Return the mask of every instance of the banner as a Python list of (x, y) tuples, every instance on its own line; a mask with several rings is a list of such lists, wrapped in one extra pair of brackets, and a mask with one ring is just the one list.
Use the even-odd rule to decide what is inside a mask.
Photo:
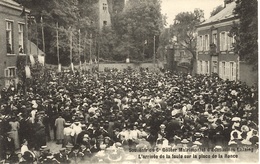
[(38, 55), (38, 62), (44, 66), (45, 62), (45, 58), (44, 54), (40, 54), (42, 55)]
[(27, 64), (27, 66), (25, 66), (25, 70), (26, 78), (31, 78), (31, 73), (30, 68)]
[(29, 56), (31, 64), (33, 67), (35, 64), (35, 60), (33, 55), (32, 54)]
[(80, 70), (82, 70), (82, 62), (80, 61), (79, 65), (80, 63)]
[(74, 65), (75, 64), (71, 63), (71, 68), (74, 74)]
[(61, 72), (61, 64), (58, 64), (58, 72)]

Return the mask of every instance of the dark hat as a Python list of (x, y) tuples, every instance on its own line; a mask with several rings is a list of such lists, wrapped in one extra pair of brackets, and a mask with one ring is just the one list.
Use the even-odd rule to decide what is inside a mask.
[(67, 149), (66, 148), (62, 148), (58, 151), (63, 152)]

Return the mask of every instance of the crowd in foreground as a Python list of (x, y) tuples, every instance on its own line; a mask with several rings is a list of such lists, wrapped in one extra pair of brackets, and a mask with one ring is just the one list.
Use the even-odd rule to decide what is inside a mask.
[[(12, 86), (3, 89), (1, 93), (0, 134), (0, 158), (7, 163), (71, 163), (98, 162), (113, 163), (121, 161), (137, 161), (136, 157), (131, 155), (128, 151), (153, 150), (157, 148), (204, 148), (219, 149), (243, 147), (252, 148), (254, 152), (258, 151), (258, 93), (257, 86), (250, 86), (238, 81), (221, 80), (217, 75), (206, 76), (202, 75), (174, 74), (167, 72), (153, 72), (143, 68), (139, 71), (129, 69), (124, 71), (112, 70), (104, 72), (73, 72), (66, 71), (59, 73), (48, 69), (48, 75), (43, 78), (36, 79), (31, 83), (26, 85)], [(54, 153), (46, 145), (49, 140), (55, 140), (57, 144), (63, 145), (61, 151)], [(55, 137), (50, 137), (53, 132)]]

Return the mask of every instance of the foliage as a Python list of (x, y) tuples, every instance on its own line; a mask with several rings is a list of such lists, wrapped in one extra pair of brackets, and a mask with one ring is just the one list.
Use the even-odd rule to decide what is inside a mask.
[[(97, 6), (95, 5), (99, 0), (47, 0), (49, 1), (41, 0), (16, 0), (20, 3), (31, 10), (31, 14), (34, 15), (37, 26), (33, 23), (28, 27), (30, 28), (29, 33), (30, 38), (35, 44), (38, 39), (39, 48), (43, 49), (42, 42), (43, 44), (41, 29), (43, 25), (46, 53), (46, 63), (57, 64), (57, 46), (56, 42), (57, 38), (56, 35), (57, 29), (59, 33), (59, 42), (60, 60), (63, 65), (69, 64), (70, 52), (70, 43), (69, 45), (71, 31), (72, 33), (73, 45), (73, 58), (74, 62), (79, 62), (79, 50), (82, 52), (83, 50), (83, 42), (85, 45), (84, 39), (81, 40), (81, 47), (79, 48), (79, 28), (81, 31), (81, 37), (86, 35), (89, 39), (91, 33), (96, 33), (97, 20), (97, 15), (96, 11)], [(41, 18), (43, 18), (43, 23), (41, 23)], [(36, 35), (36, 30), (37, 28), (38, 35)], [(58, 23), (58, 30), (57, 28), (57, 22)]]
[(192, 72), (194, 62), (196, 58), (196, 47), (197, 43), (196, 42), (196, 25), (200, 24), (204, 19), (204, 14), (203, 10), (197, 9), (195, 9), (194, 12), (182, 12), (175, 16), (174, 23), (170, 26), (171, 32), (171, 37), (176, 36), (178, 44), (183, 48), (189, 51), (192, 55), (192, 60), (191, 64), (192, 64), (190, 72), (191, 71)]
[[(113, 19), (114, 24), (113, 25), (117, 36), (120, 41), (117, 45), (115, 51), (115, 55), (129, 56), (134, 59), (150, 58), (153, 56), (154, 36), (158, 36), (159, 36), (164, 24), (164, 18), (161, 12), (161, 2), (158, 0), (149, 1), (149, 0), (140, 1), (136, 1), (132, 0), (127, 3), (122, 12), (116, 14)], [(156, 43), (156, 47), (158, 47), (158, 37), (157, 38)], [(148, 54), (145, 57), (144, 54)]]
[(245, 0), (237, 0), (236, 3), (237, 4), (234, 13), (237, 14), (238, 18), (240, 19), (240, 23), (238, 24), (234, 24), (230, 32), (231, 35), (235, 36), (236, 41), (235, 46), (235, 51), (239, 54), (240, 58), (240, 60), (243, 60), (254, 66), (254, 69), (257, 69), (258, 65), (258, 7), (257, 9), (258, 4), (257, 0), (253, 0), (249, 1)]
[(217, 6), (210, 14), (210, 18), (211, 17), (215, 15), (224, 9), (225, 8), (221, 5)]

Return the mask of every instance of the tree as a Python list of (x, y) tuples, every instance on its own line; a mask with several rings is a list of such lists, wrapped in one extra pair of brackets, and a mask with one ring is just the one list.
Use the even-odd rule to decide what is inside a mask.
[(215, 15), (224, 9), (225, 8), (221, 5), (217, 6), (210, 14), (210, 18), (211, 17)]
[(235, 36), (236, 43), (235, 44), (235, 49), (234, 47), (235, 52), (239, 54), (240, 58), (240, 60), (245, 61), (254, 66), (253, 69), (257, 69), (258, 65), (258, 7), (257, 9), (258, 4), (257, 0), (249, 0), (251, 1), (243, 0), (237, 0), (236, 3), (236, 7), (234, 11), (234, 12), (238, 17), (240, 21), (239, 23), (235, 24), (234, 25), (231, 30), (230, 33), (231, 36)]
[[(123, 11), (115, 15), (113, 20), (114, 24), (113, 25), (117, 35), (120, 41), (115, 49), (117, 54), (128, 55), (130, 55), (130, 58), (139, 60), (144, 57), (151, 58), (153, 54), (154, 36), (159, 36), (162, 29), (163, 29), (164, 21), (163, 16), (161, 13), (161, 2), (158, 0), (149, 1), (151, 0), (135, 1), (133, 0), (128, 2)], [(158, 39), (156, 42), (156, 47), (158, 47)], [(146, 55), (148, 56), (144, 56), (144, 50)]]
[[(60, 62), (64, 65), (69, 64), (70, 52), (70, 45), (69, 43), (70, 31), (72, 31), (73, 39), (73, 56), (74, 62), (79, 62), (78, 48), (79, 40), (79, 30), (80, 28), (82, 38), (86, 35), (89, 39), (90, 34), (96, 34), (97, 20), (97, 8), (96, 4), (99, 0), (47, 0), (49, 1), (41, 0), (16, 0), (20, 3), (31, 10), (31, 14), (35, 17), (36, 21), (38, 24), (38, 35), (30, 35), (33, 36), (31, 39), (35, 44), (37, 39), (39, 43), (39, 48), (43, 49), (42, 45), (42, 41), (40, 21), (42, 16), (45, 37), (46, 57), (46, 62), (52, 64), (57, 64), (57, 56), (56, 51), (57, 47), (56, 43), (56, 39), (57, 22), (59, 26), (58, 30), (59, 32), (59, 40)], [(82, 39), (80, 48), (83, 52), (83, 39)], [(35, 34), (36, 28), (32, 28), (31, 32)]]
[(176, 15), (174, 22), (170, 27), (171, 31), (171, 35), (172, 37), (175, 36), (177, 37), (177, 42), (180, 46), (188, 51), (192, 54), (191, 65), (190, 69), (191, 68), (190, 72), (192, 73), (193, 69), (193, 66), (196, 59), (196, 44), (197, 46), (196, 40), (197, 42), (196, 35), (196, 25), (200, 24), (204, 19), (204, 13), (203, 11), (199, 9), (195, 9), (194, 12), (182, 12)]

